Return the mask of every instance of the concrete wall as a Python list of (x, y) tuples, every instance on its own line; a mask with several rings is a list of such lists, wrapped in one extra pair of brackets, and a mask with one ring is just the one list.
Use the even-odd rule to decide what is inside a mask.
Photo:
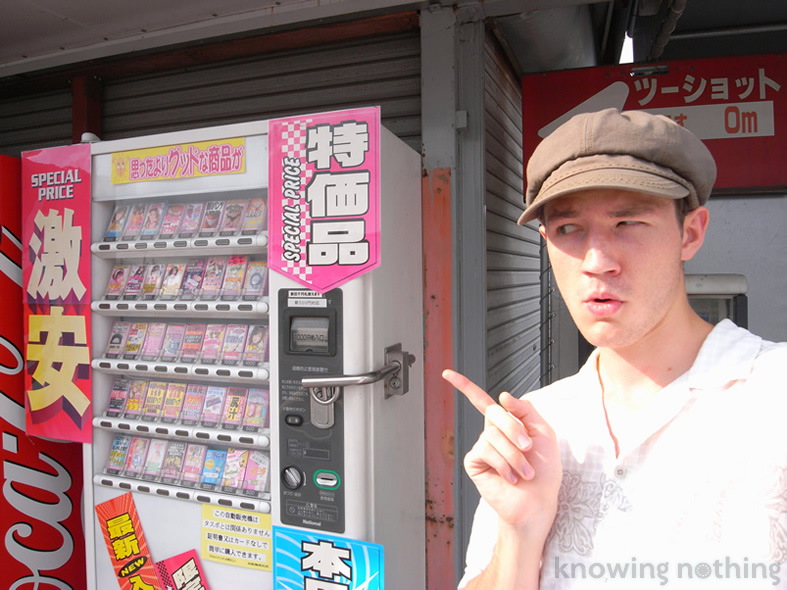
[(749, 329), (766, 339), (776, 341), (787, 341), (787, 232), (784, 227), (787, 220), (787, 195), (759, 197), (727, 198), (712, 197), (708, 205), (711, 213), (710, 224), (704, 245), (693, 259), (685, 264), (686, 273), (733, 273), (746, 275), (748, 284)]

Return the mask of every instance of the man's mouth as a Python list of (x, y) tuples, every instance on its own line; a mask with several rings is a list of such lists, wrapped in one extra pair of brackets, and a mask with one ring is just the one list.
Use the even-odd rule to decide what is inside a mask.
[(600, 294), (589, 297), (585, 301), (586, 308), (595, 316), (600, 317), (607, 317), (613, 314), (619, 310), (623, 303), (621, 300), (607, 294)]

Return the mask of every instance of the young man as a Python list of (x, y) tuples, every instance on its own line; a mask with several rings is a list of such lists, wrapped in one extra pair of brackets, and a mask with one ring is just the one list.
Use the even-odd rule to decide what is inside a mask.
[(448, 370), (443, 375), (485, 415), (485, 429), (465, 459), (465, 468), (482, 496), (474, 521), (461, 588), (495, 590), (605, 587), (630, 589), (640, 587), (787, 588), (787, 466), (787, 392), (782, 375), (787, 364), (787, 345), (766, 342), (726, 320), (714, 327), (702, 320), (689, 306), (681, 265), (700, 249), (709, 220), (706, 203), (717, 173), (710, 152), (693, 134), (664, 117), (612, 109), (573, 117), (538, 145), (528, 165), (527, 206), (519, 224), (538, 218), (558, 287), (579, 330), (596, 349), (579, 373), (518, 400), (504, 392), (497, 403), (460, 374)]

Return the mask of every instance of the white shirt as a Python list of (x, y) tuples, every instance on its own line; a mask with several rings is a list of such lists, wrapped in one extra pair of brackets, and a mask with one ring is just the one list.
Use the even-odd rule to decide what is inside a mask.
[[(787, 588), (787, 343), (769, 343), (725, 319), (710, 332), (690, 370), (663, 389), (639, 419), (635, 437), (620, 441), (619, 457), (607, 426), (597, 368), (597, 351), (577, 374), (526, 396), (557, 433), (564, 470), (557, 515), (546, 545), (541, 570), (541, 589), (594, 588), (687, 588), (710, 589)], [(482, 499), (476, 512), (467, 554), (467, 567), (459, 588), (481, 573), (492, 558), (497, 531), (497, 515)]]

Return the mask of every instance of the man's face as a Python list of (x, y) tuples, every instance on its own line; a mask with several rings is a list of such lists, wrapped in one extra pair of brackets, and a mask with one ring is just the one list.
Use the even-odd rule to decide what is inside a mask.
[[(636, 344), (670, 319), (685, 300), (682, 261), (690, 259), (703, 240), (701, 235), (696, 245), (696, 230), (684, 232), (676, 219), (675, 204), (669, 199), (621, 190), (593, 189), (563, 196), (544, 205), (541, 233), (545, 240), (557, 284), (576, 325), (587, 340), (595, 346), (619, 349)], [(683, 227), (692, 226), (691, 218), (696, 213), (691, 211)]]

